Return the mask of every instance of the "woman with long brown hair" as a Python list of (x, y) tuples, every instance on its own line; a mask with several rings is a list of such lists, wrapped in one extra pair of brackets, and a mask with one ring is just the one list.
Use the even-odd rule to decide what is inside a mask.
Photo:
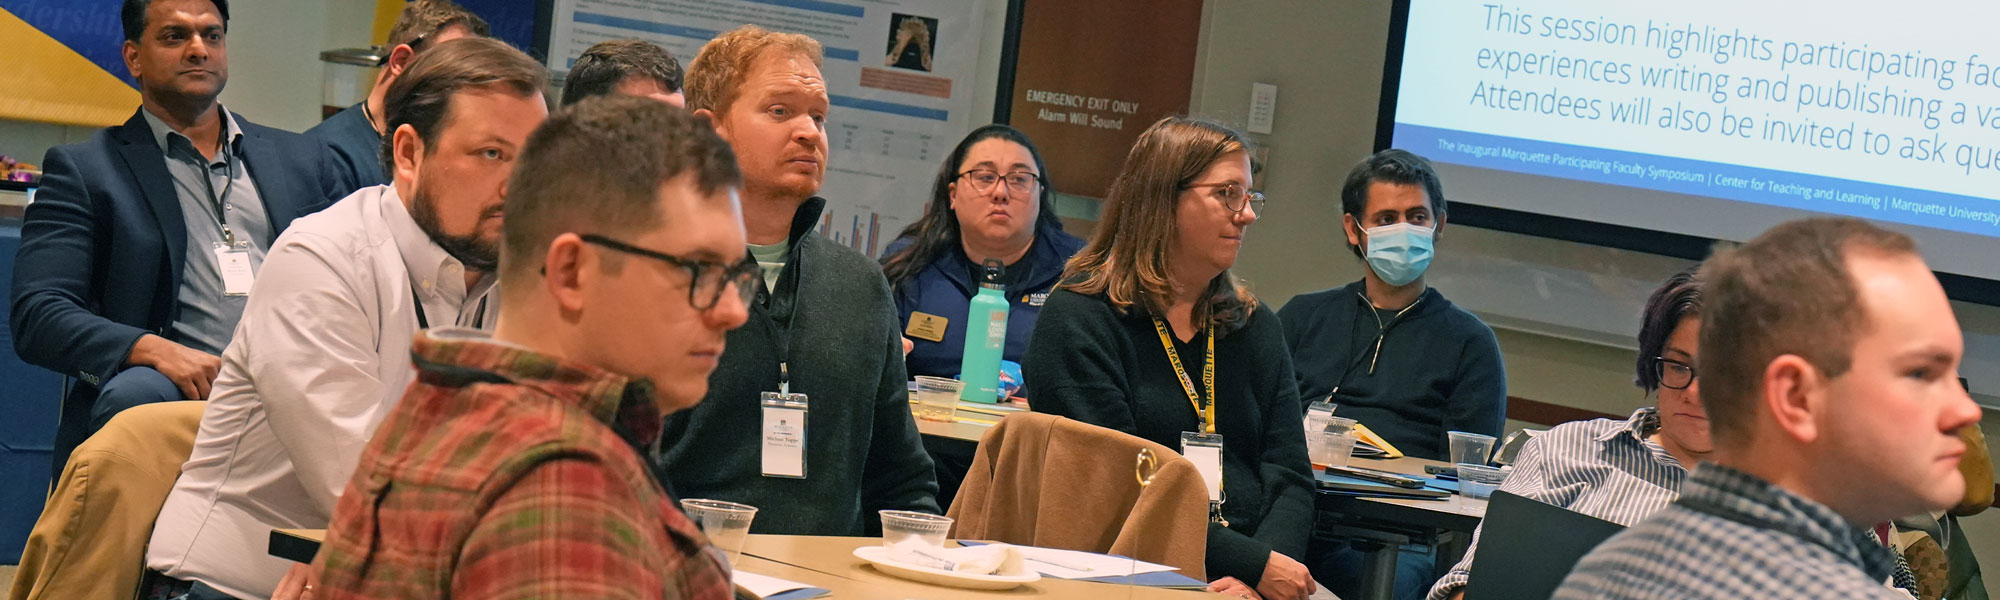
[(1263, 210), (1263, 195), (1250, 191), (1252, 171), (1248, 145), (1239, 133), (1210, 121), (1169, 116), (1142, 132), (1110, 191), (1100, 225), (1088, 245), (1068, 263), (1063, 282), (1043, 309), (1023, 368), (1033, 409), (1123, 431), (1176, 449), (1220, 443), (1217, 455), (1206, 563), (1213, 590), (1245, 597), (1296, 600), (1317, 589), (1298, 557), (1304, 556), (1312, 522), (1311, 478), (1303, 436), (1302, 411), (1279, 321), (1231, 273), (1246, 230)]

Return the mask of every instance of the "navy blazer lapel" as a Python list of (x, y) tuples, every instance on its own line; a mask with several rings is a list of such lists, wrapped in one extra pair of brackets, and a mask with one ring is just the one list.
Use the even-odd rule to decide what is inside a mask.
[(126, 174), (133, 186), (140, 190), (151, 209), (165, 241), (172, 286), (167, 289), (178, 290), (184, 266), (187, 238), (187, 232), (183, 213), (172, 183), (172, 177), (166, 168), (164, 151), (160, 148), (143, 116), (135, 112), (134, 116), (118, 129), (115, 135), (121, 142), (119, 152), (127, 167)]
[[(302, 215), (300, 199), (316, 199), (316, 196), (299, 196), (301, 190), (279, 187), (274, 184), (296, 183), (278, 171), (281, 167), (274, 163), (267, 163), (279, 155), (270, 140), (264, 138), (261, 131), (238, 118), (237, 123), (242, 133), (241, 147), (244, 164), (263, 204), (274, 238), (286, 228), (291, 221)], [(262, 178), (262, 174), (275, 174), (273, 179)], [(263, 167), (274, 169), (268, 173)]]

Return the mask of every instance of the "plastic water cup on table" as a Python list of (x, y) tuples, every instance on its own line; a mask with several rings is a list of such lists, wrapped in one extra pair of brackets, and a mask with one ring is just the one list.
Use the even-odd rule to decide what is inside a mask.
[(1455, 465), (1460, 481), (1459, 493), (1467, 498), (1486, 499), (1503, 484), (1507, 473), (1501, 468), (1469, 463), (1460, 463)]
[(951, 422), (955, 419), (959, 398), (964, 384), (960, 381), (947, 378), (927, 376), (917, 376), (916, 380), (918, 399), (918, 417), (925, 420)]
[(1331, 417), (1337, 405), (1327, 400), (1319, 400), (1311, 403), (1307, 408), (1304, 419), (1305, 425), (1305, 431), (1309, 434), (1325, 430), (1327, 419)]
[(1488, 463), (1495, 441), (1494, 437), (1480, 434), (1456, 431), (1452, 431), (1448, 433), (1449, 451), (1449, 457), (1452, 463), (1465, 463), (1479, 465), (1483, 465)]
[(737, 564), (751, 525), (758, 509), (752, 506), (732, 502), (704, 499), (682, 499), (681, 504), (683, 510), (702, 530), (711, 543), (726, 554), (732, 567)]
[(1315, 470), (1323, 470), (1328, 467), (1344, 467), (1349, 464), (1356, 441), (1354, 427), (1356, 423), (1354, 419), (1327, 416), (1318, 431), (1307, 431), (1307, 437), (1309, 457)]
[(925, 548), (942, 548), (954, 520), (949, 517), (909, 511), (891, 510), (879, 510), (882, 525), (883, 537), (883, 545), (887, 547), (914, 546)]

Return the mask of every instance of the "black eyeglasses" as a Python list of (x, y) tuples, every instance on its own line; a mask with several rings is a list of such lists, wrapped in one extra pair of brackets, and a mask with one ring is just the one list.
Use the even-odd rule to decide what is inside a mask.
[(959, 177), (969, 179), (974, 190), (981, 192), (991, 191), (996, 183), (1003, 182), (1008, 186), (1008, 190), (1011, 195), (1023, 197), (1030, 195), (1041, 182), (1041, 175), (1025, 171), (1016, 171), (1003, 175), (991, 170), (975, 169), (960, 173)]
[(1662, 387), (1679, 390), (1688, 388), (1699, 375), (1695, 366), (1681, 361), (1660, 357), (1654, 357), (1654, 369), (1657, 380)]
[(749, 257), (733, 265), (683, 258), (635, 246), (596, 234), (580, 234), (583, 241), (621, 252), (660, 260), (688, 270), (691, 280), (688, 301), (695, 310), (707, 310), (715, 306), (726, 289), (733, 285), (738, 297), (746, 306), (753, 301), (758, 290), (756, 282), (761, 275), (760, 265)]
[(1260, 215), (1265, 211), (1266, 201), (1264, 194), (1250, 190), (1239, 183), (1230, 182), (1228, 183), (1191, 184), (1183, 189), (1210, 188), (1215, 190), (1209, 195), (1237, 214), (1241, 213), (1245, 207), (1252, 208), (1256, 214)]

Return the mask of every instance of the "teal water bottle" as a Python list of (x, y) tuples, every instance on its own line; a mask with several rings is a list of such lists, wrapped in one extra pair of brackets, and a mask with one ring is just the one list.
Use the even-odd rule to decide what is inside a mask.
[(967, 317), (960, 375), (964, 383), (960, 396), (962, 400), (986, 403), (997, 403), (999, 390), (999, 370), (1006, 339), (1009, 307), (1001, 281), (1005, 266), (996, 260), (986, 260), (979, 290), (970, 300)]

